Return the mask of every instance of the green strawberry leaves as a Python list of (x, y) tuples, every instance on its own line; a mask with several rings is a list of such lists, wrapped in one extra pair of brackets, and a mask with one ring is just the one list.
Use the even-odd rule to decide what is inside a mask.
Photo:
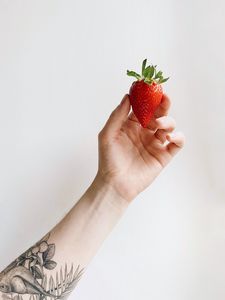
[(144, 60), (142, 64), (142, 77), (146, 66), (147, 60), (148, 59), (144, 59)]
[(163, 73), (161, 72), (163, 71), (158, 71), (155, 76), (155, 79), (160, 78), (161, 78)]
[(141, 80), (141, 75), (140, 75), (137, 73), (136, 72), (127, 70), (127, 74), (128, 76), (132, 76), (139, 80)]
[(163, 78), (159, 80), (159, 83), (163, 83), (167, 81), (169, 78), (168, 76), (167, 78)]
[(143, 77), (147, 79), (151, 79), (153, 77), (155, 70), (154, 66), (148, 66), (148, 67), (144, 69), (143, 73)]
[(158, 66), (154, 65), (150, 65), (146, 67), (147, 63), (147, 59), (144, 59), (142, 63), (142, 70), (141, 75), (133, 71), (127, 70), (127, 75), (135, 77), (138, 80), (145, 80), (143, 81), (151, 85), (154, 82), (158, 84), (164, 83), (165, 82), (169, 79), (169, 77), (165, 78), (163, 76), (163, 72), (161, 71), (157, 71), (156, 68)]

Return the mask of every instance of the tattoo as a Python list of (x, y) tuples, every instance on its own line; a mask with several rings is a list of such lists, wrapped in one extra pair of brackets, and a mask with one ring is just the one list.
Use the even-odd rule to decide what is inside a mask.
[(75, 270), (73, 264), (72, 264), (69, 270), (66, 263), (63, 270), (62, 266), (59, 271), (57, 271), (54, 277), (52, 275), (48, 276), (45, 272), (45, 270), (52, 270), (56, 268), (57, 264), (53, 259), (55, 252), (55, 244), (49, 244), (48, 241), (50, 234), (48, 234), (32, 247), (25, 252), (8, 266), (4, 271), (0, 273), (0, 293), (2, 291), (3, 299), (24, 300), (22, 296), (31, 296), (27, 299), (33, 300), (52, 299), (58, 299), (62, 300), (67, 298), (72, 290), (75, 288), (83, 273), (84, 269), (81, 269), (79, 264)]

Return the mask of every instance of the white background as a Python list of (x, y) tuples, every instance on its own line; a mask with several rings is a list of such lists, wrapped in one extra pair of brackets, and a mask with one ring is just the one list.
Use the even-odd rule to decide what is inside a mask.
[(97, 165), (97, 135), (111, 111), (128, 90), (132, 80), (126, 76), (126, 68), (138, 70), (145, 57), (158, 64), (170, 78), (165, 88), (174, 103), (170, 114), (176, 118), (179, 130), (184, 131), (187, 141), (185, 148), (149, 189), (142, 193), (131, 206), (92, 262), (71, 299), (114, 300), (191, 300), (225, 300), (225, 188), (224, 184), (225, 72), (224, 1), (179, 0), (161, 1), (141, 0), (137, 1), (119, 0), (109, 1), (7, 0), (0, 0), (0, 147), (1, 151), (0, 162), (1, 195), (0, 200), (0, 270), (4, 267), (39, 238), (62, 218), (87, 187), (95, 174)]

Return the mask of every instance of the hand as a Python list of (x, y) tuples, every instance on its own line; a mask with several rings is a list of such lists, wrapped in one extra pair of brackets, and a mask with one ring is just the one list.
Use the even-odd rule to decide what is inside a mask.
[(109, 118), (104, 127), (99, 134), (99, 167), (97, 177), (103, 179), (104, 182), (111, 185), (120, 196), (126, 200), (130, 201), (152, 183), (152, 182), (183, 146), (184, 142), (184, 136), (181, 132), (171, 133), (175, 128), (175, 120), (167, 116), (170, 105), (170, 100), (164, 93), (160, 106), (155, 113), (154, 117), (150, 122), (148, 128), (142, 128), (133, 113), (129, 114), (130, 110), (130, 105), (129, 96), (125, 95), (122, 101), (112, 113)]

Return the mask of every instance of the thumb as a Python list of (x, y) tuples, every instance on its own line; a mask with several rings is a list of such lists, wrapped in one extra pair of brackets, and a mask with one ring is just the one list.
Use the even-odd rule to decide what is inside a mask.
[(120, 130), (121, 127), (126, 120), (128, 116), (130, 109), (130, 103), (128, 94), (125, 94), (120, 104), (114, 109), (106, 123), (104, 129), (104, 131), (110, 134), (112, 134), (119, 130)]

